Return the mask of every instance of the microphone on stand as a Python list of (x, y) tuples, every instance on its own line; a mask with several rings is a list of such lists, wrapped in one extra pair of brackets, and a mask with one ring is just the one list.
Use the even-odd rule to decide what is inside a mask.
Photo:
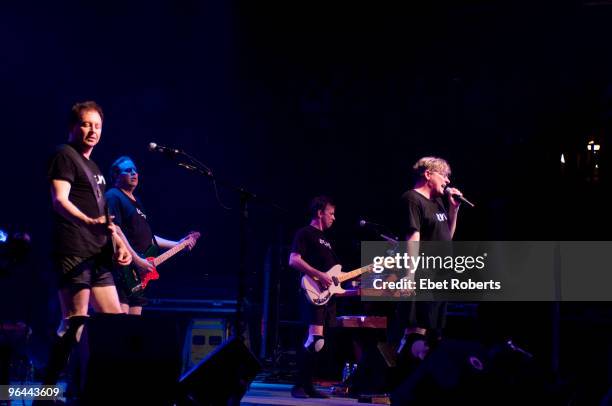
[[(370, 226), (375, 229), (376, 229), (378, 235), (384, 239), (389, 242), (396, 243), (397, 243), (398, 239), (396, 236), (386, 232), (388, 231), (387, 227), (381, 224), (367, 221), (363, 219), (362, 218), (359, 222), (359, 226), (362, 227)], [(385, 232), (384, 233), (379, 231), (383, 230)]]
[(370, 226), (381, 227), (385, 227), (382, 225), (377, 223), (371, 222), (362, 219), (359, 222), (359, 226), (361, 227)]
[(182, 150), (177, 149), (164, 146), (158, 144), (154, 142), (149, 142), (148, 147), (149, 151), (154, 152), (158, 152), (165, 153), (170, 155), (174, 155), (183, 154)]

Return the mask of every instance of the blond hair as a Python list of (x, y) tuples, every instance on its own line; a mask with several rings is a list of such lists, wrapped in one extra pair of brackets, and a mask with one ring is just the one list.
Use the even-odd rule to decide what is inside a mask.
[(450, 166), (447, 161), (441, 158), (435, 157), (423, 157), (416, 162), (413, 166), (413, 170), (417, 176), (422, 176), (427, 170), (431, 171), (435, 171), (448, 176), (451, 174), (451, 170)]

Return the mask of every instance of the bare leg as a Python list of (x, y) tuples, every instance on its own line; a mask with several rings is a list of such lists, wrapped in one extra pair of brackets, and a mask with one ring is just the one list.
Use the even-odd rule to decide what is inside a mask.
[(76, 315), (83, 316), (87, 315), (89, 299), (90, 297), (90, 290), (85, 288), (80, 290), (74, 294), (69, 289), (65, 288), (58, 291), (58, 294), (63, 318), (71, 317)]
[(309, 335), (318, 335), (323, 336), (324, 328), (324, 326), (322, 325), (309, 325)]
[(95, 312), (105, 313), (118, 314), (122, 313), (122, 308), (118, 296), (117, 291), (115, 286), (112, 285), (110, 286), (92, 287), (92, 294), (93, 298), (92, 302)]
[(120, 303), (121, 309), (123, 314), (129, 314), (130, 308), (130, 306), (129, 305), (124, 303)]
[(142, 306), (133, 306), (129, 308), (129, 314), (132, 315), (142, 315)]

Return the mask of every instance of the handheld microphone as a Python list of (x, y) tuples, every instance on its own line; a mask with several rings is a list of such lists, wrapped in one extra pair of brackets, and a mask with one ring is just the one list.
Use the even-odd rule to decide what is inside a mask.
[(154, 142), (150, 142), (148, 146), (149, 151), (154, 152), (159, 152), (166, 153), (172, 155), (177, 155), (182, 153), (182, 151), (181, 150), (160, 145)]
[(451, 194), (450, 189), (449, 191), (449, 186), (447, 185), (444, 190), (447, 195), (451, 196), (455, 199), (473, 208), (475, 205), (461, 195), (453, 193)]

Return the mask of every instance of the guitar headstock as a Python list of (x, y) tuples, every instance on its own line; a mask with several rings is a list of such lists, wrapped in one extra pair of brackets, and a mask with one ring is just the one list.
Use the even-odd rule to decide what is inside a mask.
[(190, 250), (194, 247), (197, 241), (201, 235), (199, 232), (195, 231), (191, 231), (186, 237), (181, 240), (181, 243), (185, 246)]
[(201, 233), (196, 231), (192, 231), (187, 235), (186, 239), (192, 239), (196, 241), (200, 238), (201, 234)]

